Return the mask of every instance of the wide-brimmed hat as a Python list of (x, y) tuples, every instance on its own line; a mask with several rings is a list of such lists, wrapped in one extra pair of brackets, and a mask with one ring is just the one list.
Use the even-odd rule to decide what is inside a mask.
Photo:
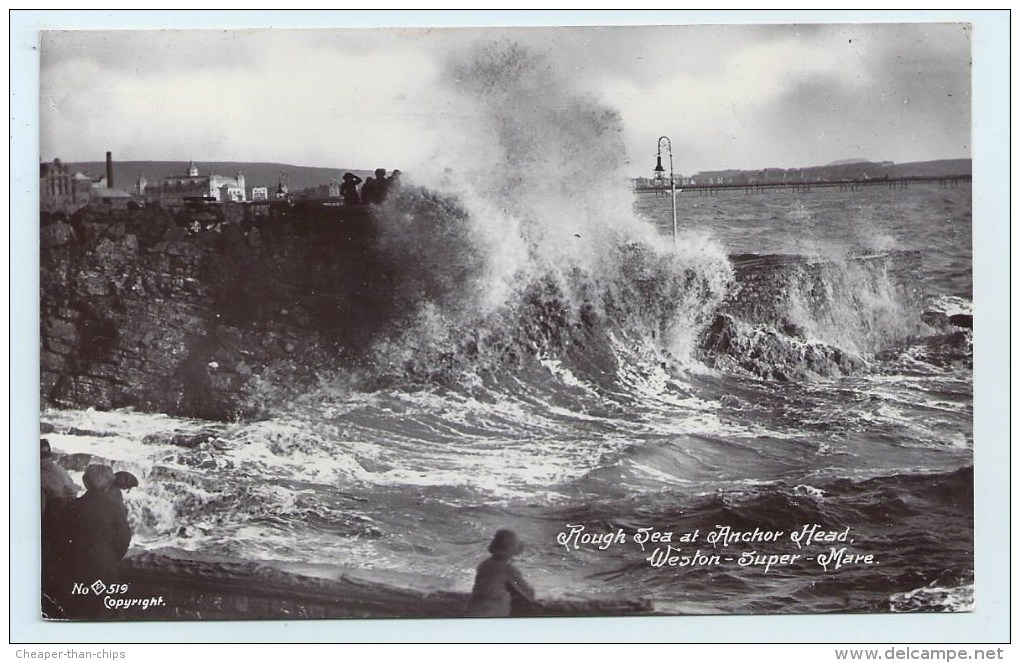
[(510, 557), (518, 554), (524, 549), (524, 544), (513, 530), (505, 529), (497, 531), (488, 549), (491, 554), (506, 557)]
[(139, 481), (136, 476), (129, 472), (125, 471), (119, 471), (114, 474), (113, 486), (122, 489), (130, 489), (139, 486)]
[(109, 488), (114, 482), (114, 474), (112, 468), (106, 465), (93, 464), (88, 466), (85, 470), (83, 476), (83, 482), (87, 490), (94, 490), (103, 491)]
[(356, 177), (353, 173), (349, 172), (346, 172), (343, 176), (344, 181), (345, 180), (351, 180), (356, 179)]

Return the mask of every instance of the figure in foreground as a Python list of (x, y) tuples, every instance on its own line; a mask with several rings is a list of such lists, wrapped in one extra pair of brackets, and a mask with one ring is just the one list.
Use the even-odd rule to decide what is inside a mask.
[(48, 439), (41, 439), (41, 507), (42, 511), (41, 532), (42, 606), (43, 614), (47, 616), (60, 616), (60, 611), (55, 598), (60, 588), (60, 575), (62, 570), (61, 549), (61, 519), (66, 506), (77, 497), (78, 488), (64, 468), (54, 462), (53, 453)]
[(120, 561), (128, 550), (132, 534), (123, 502), (118, 489), (114, 487), (115, 475), (110, 466), (93, 464), (87, 467), (84, 473), (85, 494), (69, 503), (62, 515), (61, 537), (63, 546), (66, 579), (63, 584), (64, 605), (69, 617), (92, 617), (105, 616), (100, 597), (94, 594), (72, 593), (71, 589), (76, 583), (87, 588), (97, 581), (109, 586), (120, 581)]
[(513, 615), (515, 604), (534, 602), (534, 590), (524, 579), (519, 570), (511, 564), (510, 559), (522, 552), (524, 545), (513, 530), (500, 529), (489, 546), (490, 557), (482, 562), (477, 568), (476, 578), (467, 612), (468, 616), (506, 617)]

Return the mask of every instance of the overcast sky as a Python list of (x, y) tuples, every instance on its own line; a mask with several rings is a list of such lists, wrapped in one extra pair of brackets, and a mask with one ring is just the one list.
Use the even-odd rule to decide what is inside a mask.
[[(899, 24), (377, 30), (373, 29), (226, 31), (48, 31), (41, 36), (41, 159), (101, 160), (108, 149), (120, 160), (267, 161), (332, 167), (371, 168), (382, 165), (407, 169), (428, 167), (440, 147), (468, 128), (477, 109), (457, 96), (457, 70), (449, 66), (479, 44), (514, 42), (548, 63), (550, 95), (564, 87), (618, 113), (627, 175), (650, 175), (658, 136), (670, 136), (679, 174), (711, 169), (811, 166), (851, 158), (900, 162), (971, 156), (971, 31), (967, 24)], [(578, 167), (584, 169), (584, 148), (578, 152)]]

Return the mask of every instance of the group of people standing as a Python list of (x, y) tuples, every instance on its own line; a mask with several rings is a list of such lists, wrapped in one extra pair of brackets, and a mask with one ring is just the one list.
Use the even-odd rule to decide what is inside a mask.
[(128, 472), (116, 472), (108, 465), (92, 464), (85, 469), (82, 479), (86, 492), (78, 497), (79, 489), (65, 469), (55, 462), (49, 442), (41, 439), (42, 563), (42, 607), (44, 616), (52, 618), (91, 617), (103, 606), (91, 587), (97, 580), (108, 586), (120, 581), (120, 561), (127, 552), (132, 535), (122, 492), (138, 485), (137, 477)]
[[(346, 205), (373, 204), (379, 204), (383, 202), (389, 190), (399, 184), (400, 171), (395, 169), (388, 178), (384, 168), (379, 168), (374, 171), (374, 177), (370, 176), (363, 183), (360, 177), (350, 172), (344, 173), (340, 191)], [(358, 184), (362, 184), (359, 191)]]

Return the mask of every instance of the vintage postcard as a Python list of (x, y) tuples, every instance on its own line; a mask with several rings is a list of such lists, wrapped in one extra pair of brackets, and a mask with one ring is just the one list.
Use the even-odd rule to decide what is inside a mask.
[(975, 596), (971, 26), (970, 22), (826, 24), (212, 30), (44, 30), (40, 35), (39, 271), (41, 518), (40, 616), (45, 620), (102, 621), (965, 612), (981, 607)]

